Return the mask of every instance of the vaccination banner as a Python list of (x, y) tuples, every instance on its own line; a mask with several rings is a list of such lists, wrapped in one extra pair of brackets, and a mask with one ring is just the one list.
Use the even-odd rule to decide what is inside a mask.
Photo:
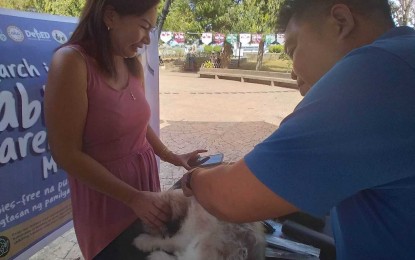
[(76, 25), (77, 20), (72, 18), (61, 18), (53, 16), (19, 12), (4, 9), (0, 9), (0, 188), (0, 259), (26, 258), (24, 254), (30, 255), (59, 235), (70, 228), (71, 214), (70, 193), (66, 174), (58, 168), (49, 151), (43, 113), (43, 103), (45, 84), (47, 78), (48, 66), (54, 49), (67, 41)]

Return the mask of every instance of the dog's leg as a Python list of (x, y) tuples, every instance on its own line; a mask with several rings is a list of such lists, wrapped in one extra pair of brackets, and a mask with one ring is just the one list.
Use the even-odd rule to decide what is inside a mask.
[(171, 238), (164, 238), (153, 236), (146, 234), (142, 234), (138, 236), (138, 237), (134, 239), (133, 244), (135, 246), (139, 249), (145, 252), (150, 252), (159, 249), (169, 252), (174, 252), (181, 249), (183, 247), (177, 243), (181, 243), (177, 236), (175, 236)]
[(170, 255), (162, 251), (156, 251), (152, 253), (145, 259), (150, 260), (177, 260), (176, 256)]
[(220, 260), (224, 260), (224, 258), (214, 250), (212, 251), (207, 251), (200, 248), (192, 248), (188, 247), (182, 254), (179, 254), (177, 260), (205, 260), (209, 259)]
[(160, 249), (162, 248), (162, 244), (164, 239), (160, 237), (154, 236), (147, 234), (142, 234), (140, 235), (134, 239), (133, 244), (136, 247), (140, 250), (146, 252), (151, 252), (155, 250)]
[(199, 238), (197, 238), (197, 239), (188, 244), (183, 252), (178, 253), (178, 260), (205, 260), (209, 259), (216, 260), (224, 260), (223, 255), (220, 254), (217, 249), (216, 246), (210, 243), (207, 243)]

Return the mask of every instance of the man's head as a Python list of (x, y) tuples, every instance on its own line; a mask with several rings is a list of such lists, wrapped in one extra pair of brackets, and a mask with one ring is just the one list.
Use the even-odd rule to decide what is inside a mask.
[(278, 19), (278, 29), (285, 32), (286, 41), (285, 46), (285, 50), (293, 61), (293, 78), (297, 80), (300, 90), (303, 95), (326, 73), (342, 58), (349, 52), (354, 49), (371, 43), (380, 36), (394, 26), (389, 5), (388, 0), (286, 0), (282, 3)]

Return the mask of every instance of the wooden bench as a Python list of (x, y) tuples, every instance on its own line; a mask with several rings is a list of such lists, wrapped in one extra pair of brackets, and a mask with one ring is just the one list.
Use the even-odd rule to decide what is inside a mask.
[(268, 84), (272, 86), (284, 87), (289, 88), (298, 89), (296, 81), (292, 80), (289, 73), (272, 72), (264, 71), (241, 70), (235, 69), (206, 68), (201, 68), (199, 72), (199, 77), (204, 78), (227, 79), (233, 80), (237, 80), (243, 82), (247, 82)]

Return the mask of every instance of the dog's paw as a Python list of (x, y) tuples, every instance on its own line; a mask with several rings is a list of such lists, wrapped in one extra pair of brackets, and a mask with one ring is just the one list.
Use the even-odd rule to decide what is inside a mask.
[(175, 260), (177, 259), (173, 256), (166, 253), (162, 251), (156, 251), (152, 253), (145, 259), (150, 260)]
[(140, 250), (146, 252), (150, 252), (155, 250), (158, 249), (157, 240), (158, 239), (154, 237), (147, 234), (142, 234), (140, 235), (134, 239), (133, 244), (136, 247)]

